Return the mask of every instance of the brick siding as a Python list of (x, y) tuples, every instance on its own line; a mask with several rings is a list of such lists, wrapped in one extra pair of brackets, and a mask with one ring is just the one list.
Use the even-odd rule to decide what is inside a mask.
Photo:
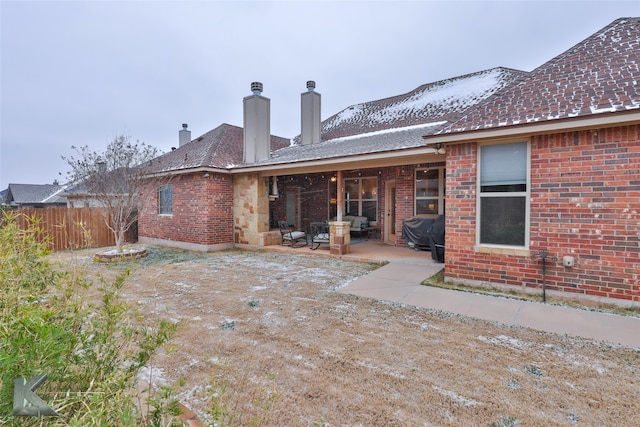
[[(546, 276), (546, 288), (569, 293), (628, 300), (640, 302), (640, 125), (536, 136), (531, 139), (530, 253), (485, 253), (476, 251), (476, 201), (477, 145), (473, 143), (454, 145), (447, 148), (447, 162), (446, 275), (448, 279), (535, 288), (542, 287), (542, 262), (537, 255), (539, 250), (544, 249), (549, 251)], [(575, 257), (575, 266), (569, 269), (561, 264), (564, 255)]]
[(211, 173), (206, 177), (201, 173), (194, 173), (175, 177), (170, 183), (173, 187), (173, 215), (158, 215), (158, 188), (147, 188), (146, 191), (149, 196), (149, 200), (139, 214), (139, 236), (157, 239), (189, 243), (200, 245), (216, 245), (233, 243), (233, 212), (232, 208), (233, 194), (232, 179), (230, 175)]

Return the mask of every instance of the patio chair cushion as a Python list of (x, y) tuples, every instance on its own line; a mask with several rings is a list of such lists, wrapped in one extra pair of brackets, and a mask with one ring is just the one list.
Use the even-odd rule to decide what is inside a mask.
[(306, 234), (304, 232), (300, 231), (292, 231), (294, 232), (286, 233), (282, 237), (288, 240), (292, 240), (299, 239), (305, 237)]

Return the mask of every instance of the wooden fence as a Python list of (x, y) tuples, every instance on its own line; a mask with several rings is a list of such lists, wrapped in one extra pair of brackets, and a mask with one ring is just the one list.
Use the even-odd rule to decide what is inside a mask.
[(113, 234), (107, 227), (103, 218), (103, 212), (101, 208), (71, 208), (61, 207), (59, 208), (20, 208), (15, 211), (18, 215), (17, 220), (21, 229), (27, 228), (29, 217), (38, 217), (41, 221), (39, 225), (44, 231), (44, 235), (52, 238), (50, 249), (55, 251), (68, 250), (91, 247), (115, 246), (115, 240)]

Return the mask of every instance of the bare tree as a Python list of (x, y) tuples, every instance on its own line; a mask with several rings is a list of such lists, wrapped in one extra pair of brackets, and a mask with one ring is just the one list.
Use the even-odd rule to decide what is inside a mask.
[(77, 151), (77, 157), (62, 157), (71, 167), (69, 174), (70, 181), (76, 183), (77, 188), (88, 197), (94, 200), (103, 208), (105, 222), (108, 228), (113, 232), (118, 252), (122, 252), (126, 233), (137, 220), (137, 213), (145, 201), (141, 191), (144, 185), (157, 178), (152, 178), (149, 172), (154, 160), (158, 155), (158, 149), (139, 141), (133, 142), (129, 136), (120, 135), (115, 137), (109, 144), (104, 152), (94, 152), (88, 146), (71, 148)]

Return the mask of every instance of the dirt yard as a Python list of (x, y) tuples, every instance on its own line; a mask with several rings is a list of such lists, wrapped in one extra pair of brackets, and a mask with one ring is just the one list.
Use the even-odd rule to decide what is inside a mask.
[[(174, 386), (182, 403), (196, 412), (206, 426), (218, 419), (218, 425), (331, 426), (623, 426), (640, 425), (640, 351), (573, 337), (554, 335), (467, 318), (446, 313), (357, 297), (334, 292), (359, 276), (365, 275), (377, 266), (322, 257), (236, 250), (204, 254), (150, 247), (148, 257), (140, 260), (126, 284), (124, 297), (146, 317), (170, 319), (180, 324), (176, 337), (157, 355), (142, 381)], [(51, 259), (84, 264), (91, 274), (111, 275), (118, 268), (91, 262), (95, 251), (51, 254)]]

